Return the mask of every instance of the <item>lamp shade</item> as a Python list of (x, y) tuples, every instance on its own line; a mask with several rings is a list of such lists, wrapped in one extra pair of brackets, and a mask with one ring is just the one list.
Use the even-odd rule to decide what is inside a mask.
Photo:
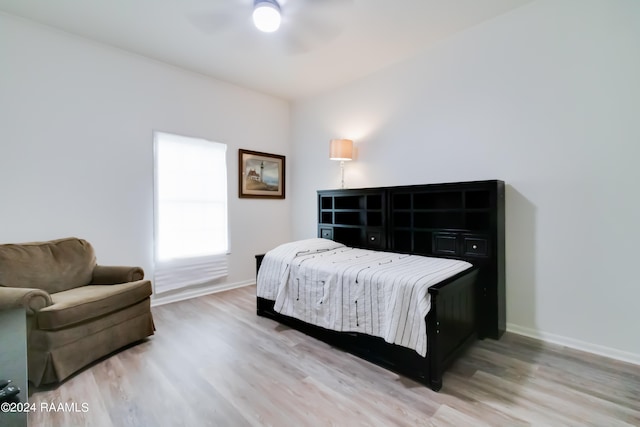
[(348, 139), (332, 139), (330, 143), (330, 159), (332, 160), (349, 161), (353, 159), (353, 141)]

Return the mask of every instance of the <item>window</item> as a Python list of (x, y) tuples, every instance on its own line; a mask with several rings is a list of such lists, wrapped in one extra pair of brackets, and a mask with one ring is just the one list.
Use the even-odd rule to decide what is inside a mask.
[(202, 139), (154, 132), (155, 178), (154, 186), (155, 206), (155, 273), (154, 277), (156, 292), (160, 293), (192, 285), (205, 283), (226, 275), (228, 243), (226, 145)]

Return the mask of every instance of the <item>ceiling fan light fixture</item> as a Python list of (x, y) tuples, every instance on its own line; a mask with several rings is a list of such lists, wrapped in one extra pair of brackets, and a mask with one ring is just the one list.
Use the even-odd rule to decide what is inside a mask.
[(256, 27), (263, 32), (275, 32), (280, 26), (281, 21), (280, 6), (276, 0), (255, 0), (254, 3), (253, 20)]

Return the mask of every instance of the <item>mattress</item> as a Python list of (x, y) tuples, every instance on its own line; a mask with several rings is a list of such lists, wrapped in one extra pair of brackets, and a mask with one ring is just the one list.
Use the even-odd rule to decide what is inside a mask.
[(330, 240), (317, 238), (287, 243), (270, 251), (265, 255), (258, 273), (257, 296), (274, 301), (274, 311), (330, 330), (362, 333), (383, 338), (387, 342), (403, 346), (414, 350), (423, 357), (427, 354), (426, 324), (425, 319), (431, 307), (429, 287), (471, 268), (471, 264), (464, 261), (352, 248)]

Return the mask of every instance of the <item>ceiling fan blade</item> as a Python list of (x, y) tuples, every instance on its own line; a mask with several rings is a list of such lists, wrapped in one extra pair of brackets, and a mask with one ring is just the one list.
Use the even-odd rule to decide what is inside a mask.
[(200, 13), (189, 15), (187, 18), (192, 25), (205, 34), (212, 34), (224, 29), (230, 27), (233, 20), (233, 14), (220, 12), (210, 12), (206, 13)]
[(345, 28), (354, 0), (288, 0), (283, 6), (283, 23), (281, 29), (283, 33), (285, 50), (289, 53), (297, 54), (306, 52), (337, 37)]
[(250, 22), (252, 10), (253, 0), (237, 0), (233, 1), (225, 0), (224, 1), (214, 2), (210, 6), (196, 10), (188, 14), (187, 18), (190, 23), (199, 30), (206, 34), (211, 34), (231, 29), (235, 30), (242, 27), (245, 22)]

